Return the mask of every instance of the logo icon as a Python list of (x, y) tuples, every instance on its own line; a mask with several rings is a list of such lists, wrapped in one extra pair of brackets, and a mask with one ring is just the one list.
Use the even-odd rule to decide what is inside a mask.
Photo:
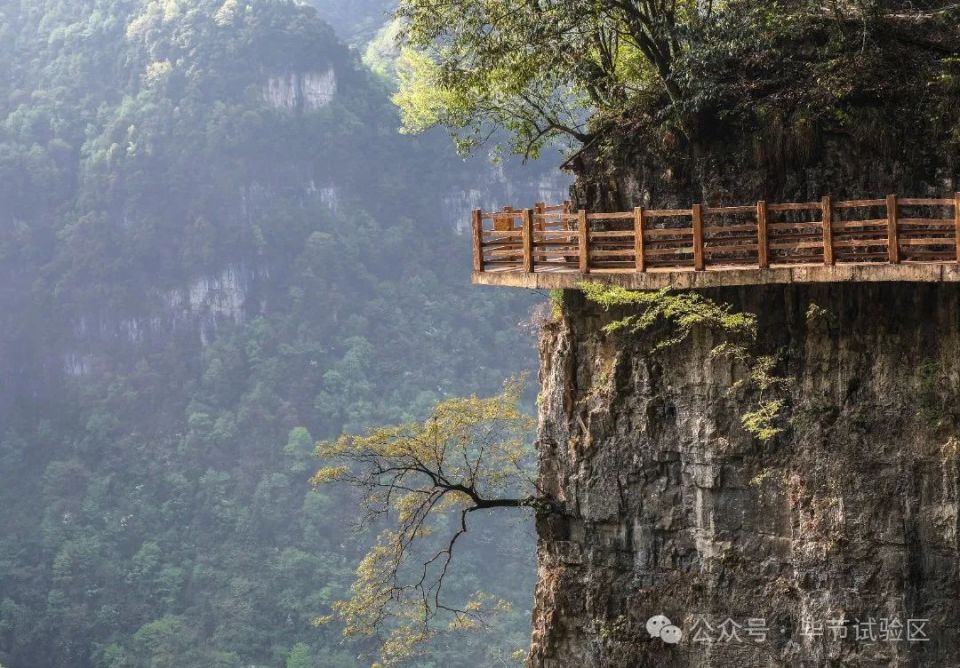
[(681, 640), (683, 635), (681, 629), (673, 624), (665, 615), (655, 615), (648, 619), (646, 623), (646, 629), (651, 637), (659, 637), (664, 643), (671, 644), (678, 644)]

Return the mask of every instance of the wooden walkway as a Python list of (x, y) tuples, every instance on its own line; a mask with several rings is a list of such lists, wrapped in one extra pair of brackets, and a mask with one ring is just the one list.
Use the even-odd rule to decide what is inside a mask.
[(783, 203), (758, 202), (747, 206), (710, 207), (696, 203), (688, 209), (645, 209), (608, 213), (572, 212), (569, 204), (550, 206), (540, 203), (529, 209), (506, 208), (495, 212), (472, 212), (473, 270), (475, 283), (531, 287), (573, 287), (587, 276), (636, 288), (695, 287), (793, 282), (866, 281), (960, 281), (960, 192), (950, 198), (909, 198), (890, 195), (883, 199), (834, 201), (828, 196), (817, 202)]

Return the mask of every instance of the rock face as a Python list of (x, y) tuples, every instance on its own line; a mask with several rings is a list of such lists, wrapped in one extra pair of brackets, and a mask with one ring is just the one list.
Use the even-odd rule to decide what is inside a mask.
[(577, 205), (593, 211), (622, 211), (638, 206), (657, 208), (686, 207), (699, 201), (712, 206), (746, 205), (764, 199), (770, 202), (792, 202), (815, 201), (826, 194), (838, 199), (863, 199), (880, 198), (890, 193), (919, 197), (947, 197), (960, 189), (960, 156), (940, 148), (941, 143), (930, 137), (923, 136), (902, 142), (893, 152), (878, 151), (874, 146), (863, 146), (847, 139), (821, 139), (809, 156), (766, 154), (744, 137), (734, 137), (710, 147), (695, 158), (680, 152), (666, 156), (652, 153), (647, 146), (626, 143), (610, 158), (599, 156), (595, 148), (585, 149), (574, 161), (573, 168), (578, 177), (573, 193)]
[(316, 111), (323, 108), (331, 102), (337, 91), (337, 80), (335, 70), (331, 67), (324, 71), (307, 72), (303, 73), (293, 72), (282, 75), (271, 77), (262, 88), (262, 97), (272, 108), (286, 110)]
[[(605, 334), (600, 328), (627, 312), (606, 312), (574, 291), (564, 293), (562, 317), (542, 332), (539, 449), (541, 487), (560, 502), (563, 511), (539, 518), (539, 574), (530, 665), (544, 668), (642, 666), (960, 666), (960, 534), (957, 527), (960, 492), (960, 287), (942, 284), (839, 284), (815, 286), (789, 285), (716, 290), (706, 295), (759, 316), (758, 352), (781, 354), (779, 373), (792, 379), (782, 433), (763, 443), (743, 429), (740, 418), (756, 404), (757, 396), (730, 386), (747, 371), (728, 359), (711, 357), (715, 334), (698, 330), (678, 345), (651, 353), (662, 332)], [(674, 645), (647, 633), (647, 620), (662, 613), (684, 634)]]

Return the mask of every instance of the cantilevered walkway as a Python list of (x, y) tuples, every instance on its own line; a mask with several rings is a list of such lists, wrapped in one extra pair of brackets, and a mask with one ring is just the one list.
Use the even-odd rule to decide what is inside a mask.
[(758, 202), (747, 206), (710, 207), (696, 203), (688, 209), (644, 209), (612, 213), (572, 212), (569, 203), (553, 206), (538, 204), (532, 209), (507, 208), (494, 212), (473, 211), (472, 223), (474, 283), (533, 288), (572, 288), (585, 279), (599, 280), (638, 289), (714, 287), (757, 284), (885, 281), (960, 282), (960, 192), (949, 198), (909, 198), (890, 195), (883, 199), (836, 201), (828, 196), (817, 202), (781, 203)]

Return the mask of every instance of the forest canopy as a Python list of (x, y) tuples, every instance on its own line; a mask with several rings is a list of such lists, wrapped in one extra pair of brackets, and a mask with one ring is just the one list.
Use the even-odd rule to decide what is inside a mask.
[(953, 107), (960, 85), (960, 4), (951, 1), (845, 0), (614, 0), (606, 2), (477, 0), (402, 0), (397, 14), (404, 49), (400, 66), (401, 89), (397, 96), (408, 132), (439, 125), (453, 129), (463, 150), (488, 141), (500, 127), (509, 131), (513, 150), (531, 156), (552, 139), (582, 145), (627, 132), (644, 139), (695, 146), (731, 127), (754, 132), (779, 127), (807, 128), (814, 126), (837, 132), (873, 132), (884, 125), (884, 115), (911, 113), (958, 142), (960, 129)]

